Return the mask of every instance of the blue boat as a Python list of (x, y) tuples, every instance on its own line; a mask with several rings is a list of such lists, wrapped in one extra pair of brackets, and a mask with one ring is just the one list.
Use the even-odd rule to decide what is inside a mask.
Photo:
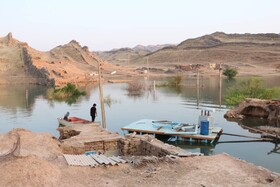
[(201, 134), (200, 135), (201, 128), (199, 124), (195, 124), (191, 125), (186, 123), (175, 122), (164, 120), (163, 120), (141, 119), (143, 120), (136, 121), (128, 125), (121, 128), (123, 130), (128, 132), (129, 133), (135, 132), (139, 134), (151, 134), (155, 136), (160, 135), (168, 136), (170, 137), (174, 136), (180, 139), (192, 141), (203, 141), (212, 143), (218, 140), (219, 137), (222, 131), (221, 127), (214, 126), (208, 127), (206, 127), (210, 129), (207, 129), (209, 133), (207, 135)]

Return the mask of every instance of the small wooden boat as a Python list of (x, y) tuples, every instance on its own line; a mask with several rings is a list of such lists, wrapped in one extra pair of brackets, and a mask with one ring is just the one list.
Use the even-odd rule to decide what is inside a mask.
[(68, 120), (66, 120), (62, 118), (58, 118), (58, 121), (60, 126), (70, 126), (76, 124), (93, 124), (95, 123), (88, 120), (76, 117), (72, 117), (74, 116), (70, 117), (69, 116)]

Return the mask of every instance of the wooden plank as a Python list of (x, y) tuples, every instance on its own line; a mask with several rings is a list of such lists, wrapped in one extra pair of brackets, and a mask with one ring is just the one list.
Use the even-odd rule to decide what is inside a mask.
[(262, 130), (250, 127), (244, 125), (240, 125), (241, 127), (254, 131), (262, 133), (265, 135), (268, 135), (280, 140), (280, 136), (279, 138), (277, 135), (266, 132)]
[(228, 133), (223, 133), (220, 135), (225, 135), (234, 136), (248, 138), (258, 139), (265, 140), (273, 140), (270, 138), (264, 138), (251, 136), (243, 135)]

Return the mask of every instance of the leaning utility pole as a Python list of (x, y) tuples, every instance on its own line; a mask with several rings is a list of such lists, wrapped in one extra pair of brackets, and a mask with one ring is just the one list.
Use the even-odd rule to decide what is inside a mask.
[(197, 69), (197, 81), (196, 85), (197, 89), (197, 110), (199, 107), (199, 102), (200, 96), (199, 98), (200, 95), (200, 91), (199, 93), (200, 89), (200, 84), (199, 75), (200, 77), (199, 73), (199, 69)]
[(146, 59), (147, 63), (147, 76), (149, 79), (149, 59), (148, 55)]
[(102, 62), (98, 62), (98, 69), (99, 79), (99, 83), (100, 99), (101, 106), (102, 122), (102, 127), (105, 128), (106, 128), (106, 119), (105, 114), (104, 101), (103, 92), (102, 81), (102, 77), (101, 64), (100, 63)]
[(222, 65), (220, 62), (219, 69), (219, 105), (221, 109), (222, 97)]

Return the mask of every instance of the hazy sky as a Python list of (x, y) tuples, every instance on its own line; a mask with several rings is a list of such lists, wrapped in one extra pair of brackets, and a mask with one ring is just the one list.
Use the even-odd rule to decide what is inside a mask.
[(193, 38), (219, 31), (227, 33), (280, 33), (280, 0), (0, 0), (0, 37), (7, 35), (9, 31), (13, 33), (14, 38), (27, 43), (32, 47), (38, 50), (47, 51), (59, 45), (65, 44), (69, 42), (73, 39), (77, 40), (82, 46), (86, 45), (91, 50), (110, 50), (114, 48), (129, 47), (133, 47), (139, 44), (145, 45), (154, 44), (164, 44), (168, 43), (177, 44), (189, 38)]

